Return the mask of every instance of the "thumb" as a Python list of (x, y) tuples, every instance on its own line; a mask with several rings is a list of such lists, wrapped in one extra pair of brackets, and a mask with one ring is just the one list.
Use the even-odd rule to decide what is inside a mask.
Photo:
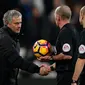
[(72, 56), (67, 55), (63, 57), (65, 58), (63, 59), (72, 59)]

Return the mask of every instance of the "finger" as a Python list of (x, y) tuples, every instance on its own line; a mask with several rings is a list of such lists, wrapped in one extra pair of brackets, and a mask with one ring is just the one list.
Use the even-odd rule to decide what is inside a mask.
[(49, 73), (50, 69), (49, 67), (45, 67), (44, 69), (44, 73), (47, 74)]
[(50, 66), (46, 65), (45, 63), (44, 65), (42, 65), (47, 73), (51, 71), (51, 70)]
[(40, 57), (40, 59), (47, 59), (47, 57), (43, 56), (45, 57)]
[(48, 69), (46, 67), (42, 67), (42, 73), (41, 73), (43, 76), (48, 75)]
[(45, 62), (47, 60), (45, 59), (38, 58), (36, 59), (42, 62)]
[(70, 56), (64, 56), (64, 59), (72, 59), (72, 57)]
[(41, 61), (40, 57), (39, 59), (38, 57), (37, 60)]
[(46, 67), (47, 65), (46, 64), (42, 64), (41, 67)]

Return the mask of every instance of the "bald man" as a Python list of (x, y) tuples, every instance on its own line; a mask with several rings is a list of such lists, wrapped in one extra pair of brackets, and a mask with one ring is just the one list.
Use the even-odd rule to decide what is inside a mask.
[[(75, 66), (75, 71), (74, 71), (74, 74), (73, 73), (72, 82), (71, 85), (77, 85), (78, 84), (78, 79), (79, 79), (80, 75), (82, 72), (85, 64), (85, 29), (83, 29), (83, 31), (81, 32), (81, 38), (80, 38), (79, 47), (78, 47), (78, 53), (79, 53), (79, 55)], [(79, 20), (82, 26), (83, 26), (83, 28), (85, 28), (85, 6), (82, 7), (80, 11), (80, 16), (79, 16)], [(85, 83), (84, 82), (85, 82), (85, 75), (83, 79), (84, 79), (84, 82), (83, 81), (82, 82), (80, 82), (80, 85), (85, 85)], [(81, 80), (81, 79), (80, 79)], [(81, 83), (82, 83), (82, 84)]]
[(55, 15), (54, 13), (55, 17), (55, 21), (57, 26), (59, 26), (60, 30), (57, 40), (56, 44), (56, 48), (57, 52), (55, 51), (54, 55), (50, 56), (40, 57), (39, 61), (40, 60), (52, 60), (57, 64), (53, 64), (56, 66), (57, 78), (57, 85), (69, 85), (71, 84), (72, 74), (73, 76), (74, 67), (77, 57), (77, 53), (78, 39), (79, 39), (78, 37), (78, 33), (75, 28), (70, 22), (71, 16), (72, 13), (70, 8), (68, 6), (64, 5), (60, 6), (55, 9)]

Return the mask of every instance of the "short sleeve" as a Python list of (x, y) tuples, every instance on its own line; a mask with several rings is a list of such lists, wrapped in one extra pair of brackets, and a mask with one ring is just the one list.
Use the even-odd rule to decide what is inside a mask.
[(84, 58), (85, 60), (85, 31), (81, 33), (80, 42), (78, 48), (79, 58)]
[[(73, 54), (73, 47), (72, 38), (72, 34), (71, 30), (67, 29), (63, 30), (62, 30), (59, 35), (58, 38), (57, 44), (56, 48), (57, 48), (61, 50), (61, 52), (67, 55), (68, 55), (72, 56)], [(60, 49), (60, 48), (61, 48), (62, 49)], [(58, 51), (58, 50), (57, 49), (57, 51)]]

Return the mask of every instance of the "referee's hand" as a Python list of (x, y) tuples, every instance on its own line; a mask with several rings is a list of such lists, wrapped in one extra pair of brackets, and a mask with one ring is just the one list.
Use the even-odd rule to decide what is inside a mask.
[(51, 60), (51, 56), (42, 56), (36, 59), (40, 60), (38, 61), (47, 61)]

